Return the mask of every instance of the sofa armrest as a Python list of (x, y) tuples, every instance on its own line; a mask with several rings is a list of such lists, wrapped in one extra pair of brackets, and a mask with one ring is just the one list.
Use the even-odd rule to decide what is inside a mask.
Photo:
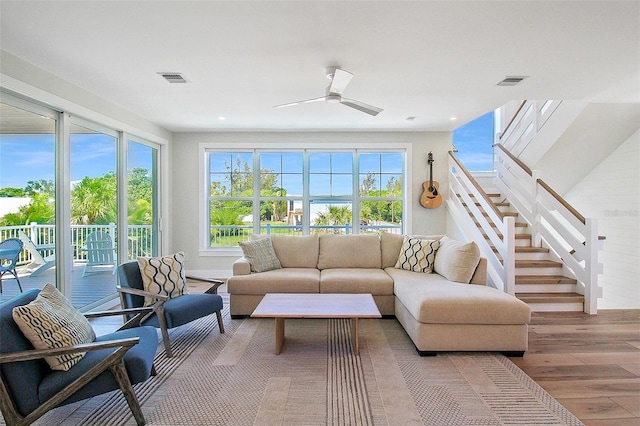
[(487, 285), (487, 259), (482, 257), (481, 257), (479, 262), (473, 275), (471, 279), (470, 284), (483, 285)]
[(241, 275), (249, 275), (251, 272), (251, 267), (249, 261), (244, 257), (242, 257), (233, 262), (232, 269), (232, 273), (234, 276)]

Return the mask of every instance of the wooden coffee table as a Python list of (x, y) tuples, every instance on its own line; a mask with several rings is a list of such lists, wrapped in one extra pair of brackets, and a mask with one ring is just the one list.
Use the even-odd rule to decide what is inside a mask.
[(278, 293), (267, 293), (254, 311), (251, 316), (261, 318), (275, 318), (275, 353), (280, 355), (284, 342), (284, 318), (350, 318), (353, 349), (355, 354), (359, 354), (358, 318), (381, 318), (380, 313), (371, 294), (337, 294), (315, 293), (298, 293), (294, 294)]

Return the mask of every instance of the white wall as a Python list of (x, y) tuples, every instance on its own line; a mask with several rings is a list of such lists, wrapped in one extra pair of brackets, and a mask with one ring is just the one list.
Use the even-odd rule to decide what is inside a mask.
[(598, 301), (598, 309), (640, 309), (640, 129), (598, 165), (585, 177), (565, 194), (564, 198), (586, 217), (598, 219), (599, 235), (605, 235), (604, 247), (599, 259), (603, 264), (603, 274), (599, 276), (599, 284), (603, 289), (603, 298)]
[(372, 147), (384, 148), (386, 144), (393, 143), (411, 144), (411, 157), (408, 167), (410, 182), (408, 198), (409, 232), (417, 234), (440, 234), (446, 231), (446, 216), (444, 204), (436, 209), (424, 209), (418, 203), (422, 188), (422, 183), (429, 178), (428, 174), (427, 153), (432, 150), (434, 157), (434, 180), (439, 181), (441, 188), (447, 188), (447, 174), (448, 152), (452, 146), (452, 134), (448, 132), (250, 132), (207, 132), (205, 133), (180, 133), (174, 134), (170, 161), (173, 172), (173, 196), (170, 202), (172, 212), (173, 236), (171, 246), (173, 251), (183, 250), (187, 256), (187, 266), (190, 271), (211, 276), (222, 277), (230, 275), (232, 262), (240, 256), (239, 249), (224, 256), (215, 256), (200, 251), (198, 222), (200, 218), (199, 207), (202, 203), (200, 189), (199, 160), (199, 144), (223, 143), (237, 146), (268, 143), (273, 143), (274, 148), (301, 148), (306, 144), (323, 143), (335, 143), (347, 148), (355, 145), (366, 144)]

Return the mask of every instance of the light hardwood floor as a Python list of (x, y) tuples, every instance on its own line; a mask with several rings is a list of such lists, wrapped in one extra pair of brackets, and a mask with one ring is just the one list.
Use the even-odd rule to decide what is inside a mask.
[[(588, 426), (640, 426), (640, 310), (602, 310), (595, 316), (580, 313), (533, 313), (529, 331), (529, 351), (521, 358), (509, 358), (563, 405)], [(121, 323), (120, 317), (107, 317), (99, 320), (94, 326), (98, 334), (116, 329)], [(196, 293), (209, 288), (205, 284), (189, 282), (189, 292)], [(229, 303), (225, 285), (219, 289), (225, 304)]]
[(640, 310), (600, 310), (598, 315), (593, 316), (582, 313), (533, 313), (529, 331), (529, 350), (523, 358), (509, 358), (586, 425), (617, 426), (640, 425)]

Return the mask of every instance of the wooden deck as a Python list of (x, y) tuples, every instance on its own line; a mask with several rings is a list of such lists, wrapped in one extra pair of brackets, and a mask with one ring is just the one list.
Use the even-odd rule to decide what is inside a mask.
[[(85, 263), (77, 262), (73, 264), (72, 273), (72, 295), (71, 300), (75, 307), (82, 310), (82, 308), (96, 301), (106, 299), (116, 294), (116, 275), (113, 274), (113, 267), (109, 266), (99, 267), (95, 267), (92, 272), (82, 277)], [(21, 284), (24, 291), (35, 288), (41, 289), (47, 283), (55, 283), (55, 266), (34, 277), (18, 269)], [(20, 292), (16, 281), (11, 274), (4, 274), (2, 281), (3, 292), (0, 295), (0, 301), (5, 301), (16, 295)]]

